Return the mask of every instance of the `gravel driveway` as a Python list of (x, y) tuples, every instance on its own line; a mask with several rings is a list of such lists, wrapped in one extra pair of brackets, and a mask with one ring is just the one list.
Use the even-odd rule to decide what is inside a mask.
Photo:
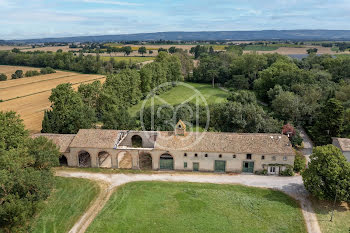
[(100, 195), (88, 210), (74, 226), (69, 233), (84, 232), (92, 221), (103, 207), (108, 200), (114, 188), (125, 183), (139, 181), (158, 181), (181, 182), (219, 183), (220, 184), (239, 184), (256, 187), (277, 189), (289, 195), (299, 201), (302, 208), (302, 212), (304, 216), (308, 232), (311, 233), (321, 233), (319, 225), (316, 216), (313, 211), (311, 204), (308, 200), (308, 195), (303, 185), (301, 176), (288, 177), (266, 176), (248, 175), (204, 174), (184, 174), (170, 173), (148, 174), (109, 174), (81, 172), (57, 171), (56, 175), (64, 177), (69, 177), (84, 178), (103, 182), (99, 182), (102, 188)]

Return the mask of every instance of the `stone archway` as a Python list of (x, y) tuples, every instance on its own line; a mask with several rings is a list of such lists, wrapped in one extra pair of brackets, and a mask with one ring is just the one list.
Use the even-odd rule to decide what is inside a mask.
[(143, 147), (142, 137), (138, 135), (134, 135), (134, 137), (133, 135), (131, 139), (132, 145), (132, 147), (136, 148), (140, 148)]
[(168, 153), (165, 153), (160, 156), (159, 166), (160, 170), (174, 170), (174, 160), (172, 156)]
[(68, 162), (66, 156), (65, 155), (61, 155), (59, 158), (59, 162), (60, 166), (68, 166)]
[(102, 168), (111, 168), (112, 166), (112, 161), (111, 156), (108, 152), (104, 151), (102, 151), (98, 153), (98, 166)]
[(80, 151), (78, 154), (79, 167), (91, 167), (91, 158), (90, 154), (86, 151)]
[(143, 170), (152, 170), (153, 166), (152, 165), (152, 158), (150, 154), (146, 153), (143, 153), (139, 155), (139, 168)]
[(132, 160), (132, 156), (129, 152), (125, 151), (121, 152), (117, 155), (118, 164), (118, 168), (123, 169), (131, 169), (132, 167), (133, 162)]

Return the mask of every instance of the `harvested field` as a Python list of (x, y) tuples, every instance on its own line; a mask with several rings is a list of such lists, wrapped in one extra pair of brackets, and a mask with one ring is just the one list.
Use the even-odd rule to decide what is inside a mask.
[[(349, 52), (341, 53), (337, 53), (330, 48), (318, 46), (306, 46), (302, 48), (292, 47), (279, 47), (278, 49), (270, 51), (255, 51), (259, 54), (274, 53), (283, 54), (281, 55), (300, 54), (307, 54), (307, 50), (311, 48), (317, 48), (318, 50), (318, 54), (349, 54)], [(249, 51), (245, 50), (244, 53), (250, 53), (253, 51)]]
[(33, 70), (40, 71), (40, 68), (31, 67), (21, 66), (14, 66), (4, 65), (0, 65), (0, 73), (4, 73), (6, 75), (8, 79), (11, 79), (11, 75), (17, 70), (22, 70), (24, 74), (26, 71)]
[(51, 89), (55, 88), (58, 84), (65, 83), (72, 83), (74, 88), (77, 89), (80, 83), (90, 83), (96, 80), (104, 82), (105, 78), (101, 75), (94, 75), (74, 73), (72, 72), (57, 71), (57, 73), (13, 80), (11, 80), (0, 82), (0, 98), (6, 102), (0, 102), (0, 111), (16, 111), (24, 121), (25, 127), (33, 133), (41, 131), (41, 125), (43, 117), (44, 111), (49, 108), (51, 103), (48, 99), (51, 93)]
[(14, 48), (23, 49), (27, 49), (28, 47), (28, 49), (31, 47), (27, 46), (0, 46), (0, 51), (12, 50)]
[(50, 46), (46, 47), (30, 48), (26, 48), (20, 49), (24, 52), (31, 51), (48, 51), (55, 52), (60, 49), (64, 50), (62, 51), (64, 52), (73, 51), (77, 51), (80, 49), (78, 48), (69, 48), (69, 46)]

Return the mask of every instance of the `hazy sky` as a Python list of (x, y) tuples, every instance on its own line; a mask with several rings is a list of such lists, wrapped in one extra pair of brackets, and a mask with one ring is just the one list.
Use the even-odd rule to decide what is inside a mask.
[(350, 29), (350, 0), (333, 0), (329, 1), (319, 0), (189, 0), (159, 0), (155, 1), (135, 0), (45, 0), (0, 0), (0, 39), (16, 39), (86, 35), (122, 34), (148, 32), (173, 31), (255, 30), (276, 29)]

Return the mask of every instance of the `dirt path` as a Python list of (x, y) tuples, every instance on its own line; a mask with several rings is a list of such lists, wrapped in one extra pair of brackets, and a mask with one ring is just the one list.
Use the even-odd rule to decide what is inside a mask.
[(316, 216), (308, 199), (308, 195), (303, 185), (302, 179), (300, 176), (288, 177), (264, 176), (248, 175), (220, 175), (216, 174), (210, 175), (180, 174), (173, 173), (145, 174), (106, 174), (81, 172), (57, 171), (56, 175), (66, 177), (71, 177), (84, 178), (103, 182), (105, 186), (98, 198), (88, 210), (73, 227), (69, 233), (84, 232), (103, 207), (108, 200), (114, 188), (126, 183), (138, 181), (156, 181), (179, 182), (192, 182), (207, 183), (230, 184), (241, 184), (249, 186), (274, 189), (279, 190), (289, 195), (299, 201), (302, 208), (302, 212), (305, 220), (307, 229), (309, 233), (321, 233), (319, 225)]

